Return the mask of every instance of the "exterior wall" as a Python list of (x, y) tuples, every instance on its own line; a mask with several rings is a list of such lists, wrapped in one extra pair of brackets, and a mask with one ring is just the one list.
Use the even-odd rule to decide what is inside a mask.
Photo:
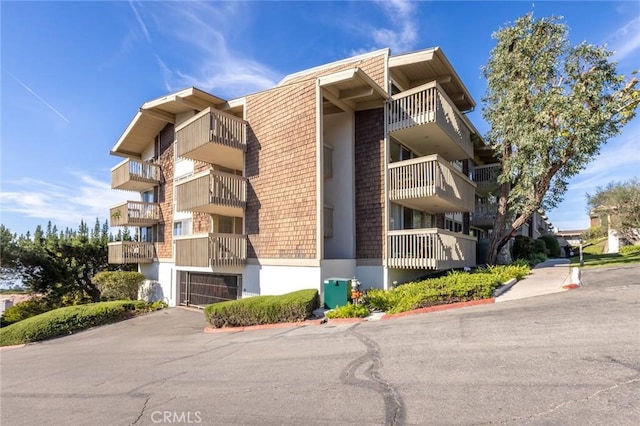
[(245, 170), (249, 183), (248, 188), (245, 227), (248, 236), (248, 258), (316, 259), (316, 218), (316, 131), (315, 108), (316, 104), (315, 85), (314, 81), (305, 81), (246, 97), (246, 118), (249, 124), (247, 138), (248, 145), (245, 163)]
[[(245, 267), (243, 277), (243, 296), (249, 296), (258, 294), (263, 295), (277, 295), (299, 290), (304, 289), (316, 289), (321, 293), (321, 268), (316, 266), (290, 266), (258, 265), (252, 264)], [(254, 283), (259, 283), (257, 287)]]
[(355, 269), (355, 276), (361, 283), (361, 289), (377, 288), (379, 289), (388, 288), (385, 286), (386, 278), (386, 269), (381, 265), (358, 265)]
[(175, 272), (174, 264), (170, 262), (159, 262), (157, 261), (151, 264), (139, 264), (139, 271), (152, 283), (146, 283), (145, 288), (141, 293), (147, 293), (152, 300), (162, 300), (169, 304), (169, 306), (176, 306), (177, 302), (177, 291), (175, 283)]
[(609, 229), (607, 235), (608, 239), (607, 244), (607, 253), (617, 253), (619, 252), (620, 244), (620, 239), (618, 235), (616, 230), (612, 229)]
[(333, 207), (333, 237), (324, 239), (324, 259), (355, 259), (355, 249), (354, 176), (353, 118), (352, 114), (344, 113), (325, 116), (324, 123), (324, 143), (333, 148), (332, 161), (332, 177), (324, 180), (324, 203)]
[(353, 259), (347, 259), (345, 260), (342, 259), (338, 260), (323, 260), (321, 263), (321, 280), (323, 281), (329, 278), (352, 278), (357, 275), (355, 274), (356, 266), (356, 261)]
[(158, 259), (169, 259), (173, 257), (173, 246), (172, 242), (173, 222), (173, 214), (174, 208), (173, 201), (174, 187), (173, 183), (174, 177), (174, 146), (175, 134), (173, 124), (168, 124), (159, 134), (160, 143), (159, 144), (160, 149), (157, 155), (157, 162), (160, 166), (162, 176), (158, 190), (158, 201), (160, 205), (160, 211), (161, 219), (157, 229), (157, 241), (156, 248)]
[(367, 74), (376, 84), (382, 88), (386, 88), (385, 79), (385, 72), (387, 56), (387, 52), (382, 52), (378, 55), (373, 57), (366, 57), (350, 61), (346, 61), (335, 65), (331, 67), (324, 67), (321, 69), (310, 71), (288, 79), (284, 82), (283, 86), (309, 81), (314, 82), (316, 78), (342, 70), (355, 68), (359, 68)]
[(355, 188), (356, 240), (356, 258), (361, 259), (383, 259), (385, 246), (384, 206), (385, 200), (385, 169), (384, 109), (375, 109), (373, 110), (359, 111), (355, 113)]

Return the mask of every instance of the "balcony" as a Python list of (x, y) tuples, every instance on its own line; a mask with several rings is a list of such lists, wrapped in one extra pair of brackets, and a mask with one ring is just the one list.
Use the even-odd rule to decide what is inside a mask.
[(190, 235), (174, 238), (175, 244), (175, 266), (206, 267), (242, 266), (246, 263), (247, 253), (247, 239), (245, 235), (237, 234), (230, 234), (211, 233), (207, 234)]
[(442, 89), (438, 83), (432, 82), (398, 94), (393, 96), (387, 107), (387, 130), (390, 135), (418, 153), (429, 154), (439, 154), (449, 161), (473, 158), (473, 144), (470, 137), (470, 129), (463, 117)]
[(483, 197), (490, 193), (494, 193), (499, 189), (498, 178), (501, 172), (501, 165), (498, 163), (477, 166), (472, 169), (472, 180), (477, 184), (476, 192)]
[(155, 256), (155, 248), (154, 243), (130, 241), (122, 241), (108, 243), (108, 263), (113, 264), (129, 264), (152, 263)]
[(236, 175), (211, 170), (177, 182), (176, 187), (176, 193), (177, 211), (201, 212), (231, 216), (242, 217), (246, 203), (247, 179)]
[(456, 268), (461, 268), (467, 266), (476, 266), (476, 238), (470, 236), (436, 228), (388, 231), (387, 252), (387, 266), (391, 268), (410, 269), (434, 269), (438, 270)]
[(126, 190), (130, 191), (141, 192), (148, 190), (159, 184), (160, 178), (160, 169), (157, 164), (128, 159), (112, 169), (112, 189)]
[(494, 203), (486, 203), (484, 204), (476, 204), (476, 208), (471, 216), (470, 225), (479, 228), (485, 229), (493, 227), (497, 209), (497, 205)]
[(472, 181), (450, 164), (442, 159), (438, 154), (409, 160), (396, 162), (389, 164), (389, 199), (399, 204), (415, 209), (434, 213), (457, 212), (469, 212), (474, 211), (475, 185)]
[(246, 150), (246, 122), (238, 117), (210, 108), (208, 108), (176, 127), (177, 156), (194, 160), (215, 164), (234, 169), (243, 169), (243, 155)]
[(160, 209), (158, 203), (151, 203), (135, 201), (127, 201), (123, 203), (113, 207), (110, 210), (110, 226), (150, 226), (158, 223), (160, 218)]

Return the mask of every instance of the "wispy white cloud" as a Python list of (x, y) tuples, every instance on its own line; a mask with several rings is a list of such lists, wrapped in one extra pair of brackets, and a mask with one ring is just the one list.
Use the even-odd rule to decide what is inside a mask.
[(416, 3), (404, 0), (379, 0), (376, 2), (382, 6), (390, 21), (399, 23), (399, 28), (390, 29), (388, 28), (380, 28), (374, 31), (373, 36), (379, 47), (390, 47), (395, 54), (405, 52), (413, 49), (417, 39), (417, 34), (415, 18), (416, 16)]
[[(241, 49), (234, 47), (231, 39), (236, 36), (244, 16), (247, 12), (242, 4), (236, 3), (164, 2), (154, 4), (154, 8), (148, 12), (154, 17), (148, 21), (149, 25), (154, 25), (154, 30), (165, 34), (172, 44), (154, 46), (156, 58), (165, 79), (165, 85), (169, 91), (181, 89), (187, 86), (194, 86), (222, 96), (235, 97), (273, 87), (282, 76), (264, 64), (243, 55)], [(172, 64), (169, 58), (175, 55), (175, 51), (188, 52), (189, 65), (180, 67)], [(162, 25), (171, 16), (172, 25)], [(185, 56), (180, 59), (184, 62)]]
[(150, 43), (152, 42), (150, 35), (150, 34), (144, 21), (141, 15), (135, 5), (135, 3), (133, 0), (129, 0), (129, 4), (135, 16), (139, 26), (147, 41)]
[(8, 75), (20, 85), (37, 99), (41, 102), (52, 111), (66, 122), (70, 124), (70, 120), (58, 110), (45, 100), (33, 90), (28, 86), (12, 74), (5, 70)]
[(614, 59), (617, 61), (621, 61), (631, 56), (635, 53), (635, 58), (639, 57), (637, 52), (640, 48), (640, 14), (616, 31), (611, 38), (612, 42), (611, 43), (615, 52)]
[(638, 139), (637, 135), (640, 134), (640, 122), (638, 122), (634, 127), (628, 128), (624, 136), (618, 140), (613, 141), (603, 147), (600, 154), (580, 173), (579, 177), (586, 178), (582, 181), (577, 182), (571, 185), (571, 189), (589, 187), (588, 182), (608, 176), (616, 176), (624, 167), (631, 166), (636, 168), (640, 167), (640, 153), (638, 150)]
[(390, 48), (393, 54), (405, 53), (414, 49), (418, 38), (416, 17), (417, 3), (405, 0), (376, 0), (376, 4), (382, 8), (389, 22), (388, 26), (375, 28), (371, 27), (367, 28), (367, 32), (373, 39), (374, 45), (367, 48), (355, 50), (351, 53), (358, 54), (382, 48)]
[(136, 194), (111, 190), (110, 183), (97, 179), (87, 173), (70, 173), (63, 183), (53, 183), (27, 177), (2, 183), (3, 190), (0, 194), (2, 200), (2, 213), (18, 213), (30, 218), (49, 220), (61, 227), (76, 227), (81, 220), (92, 224), (97, 216), (102, 221), (108, 217), (109, 208), (118, 203), (131, 199), (136, 199)]
[(626, 181), (635, 176), (640, 176), (640, 153), (637, 149), (637, 136), (640, 132), (640, 122), (636, 118), (625, 130), (625, 134), (611, 141), (602, 148), (601, 154), (594, 159), (587, 167), (571, 180), (564, 201), (556, 208), (548, 212), (554, 226), (562, 230), (579, 229), (585, 229), (589, 227), (586, 197), (587, 193), (593, 194), (600, 187), (605, 186), (609, 183)]

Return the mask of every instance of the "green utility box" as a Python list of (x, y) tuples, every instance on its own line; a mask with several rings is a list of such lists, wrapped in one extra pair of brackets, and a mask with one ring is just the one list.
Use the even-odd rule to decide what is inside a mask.
[(350, 299), (351, 291), (351, 279), (343, 278), (329, 278), (324, 281), (323, 291), (324, 295), (324, 303), (323, 307), (327, 309), (333, 309), (339, 306), (345, 306)]

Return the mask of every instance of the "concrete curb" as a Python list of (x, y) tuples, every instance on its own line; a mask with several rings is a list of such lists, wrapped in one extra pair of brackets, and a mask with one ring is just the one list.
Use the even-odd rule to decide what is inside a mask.
[(493, 291), (492, 297), (496, 298), (497, 297), (501, 295), (507, 291), (514, 285), (518, 282), (517, 278), (512, 278), (499, 287)]
[(332, 324), (355, 323), (357, 323), (367, 321), (367, 318), (361, 318), (357, 317), (359, 318), (340, 318), (328, 319), (327, 323)]
[(317, 320), (309, 320), (297, 322), (290, 323), (286, 323), (266, 324), (250, 326), (238, 327), (227, 327), (223, 328), (205, 327), (204, 330), (205, 333), (218, 333), (233, 332), (246, 331), (257, 330), (270, 329), (292, 327), (301, 327), (311, 325), (320, 325), (322, 322), (321, 318)]
[(460, 302), (448, 304), (432, 306), (399, 313), (395, 314), (386, 314), (380, 319), (386, 320), (395, 318), (434, 312), (442, 311), (459, 308), (482, 305), (491, 304), (495, 304), (495, 298), (490, 298), (488, 299), (484, 299), (465, 302)]
[(16, 349), (21, 348), (27, 345), (25, 344), (20, 344), (18, 345), (14, 345), (4, 346), (0, 347), (0, 351), (5, 350)]

